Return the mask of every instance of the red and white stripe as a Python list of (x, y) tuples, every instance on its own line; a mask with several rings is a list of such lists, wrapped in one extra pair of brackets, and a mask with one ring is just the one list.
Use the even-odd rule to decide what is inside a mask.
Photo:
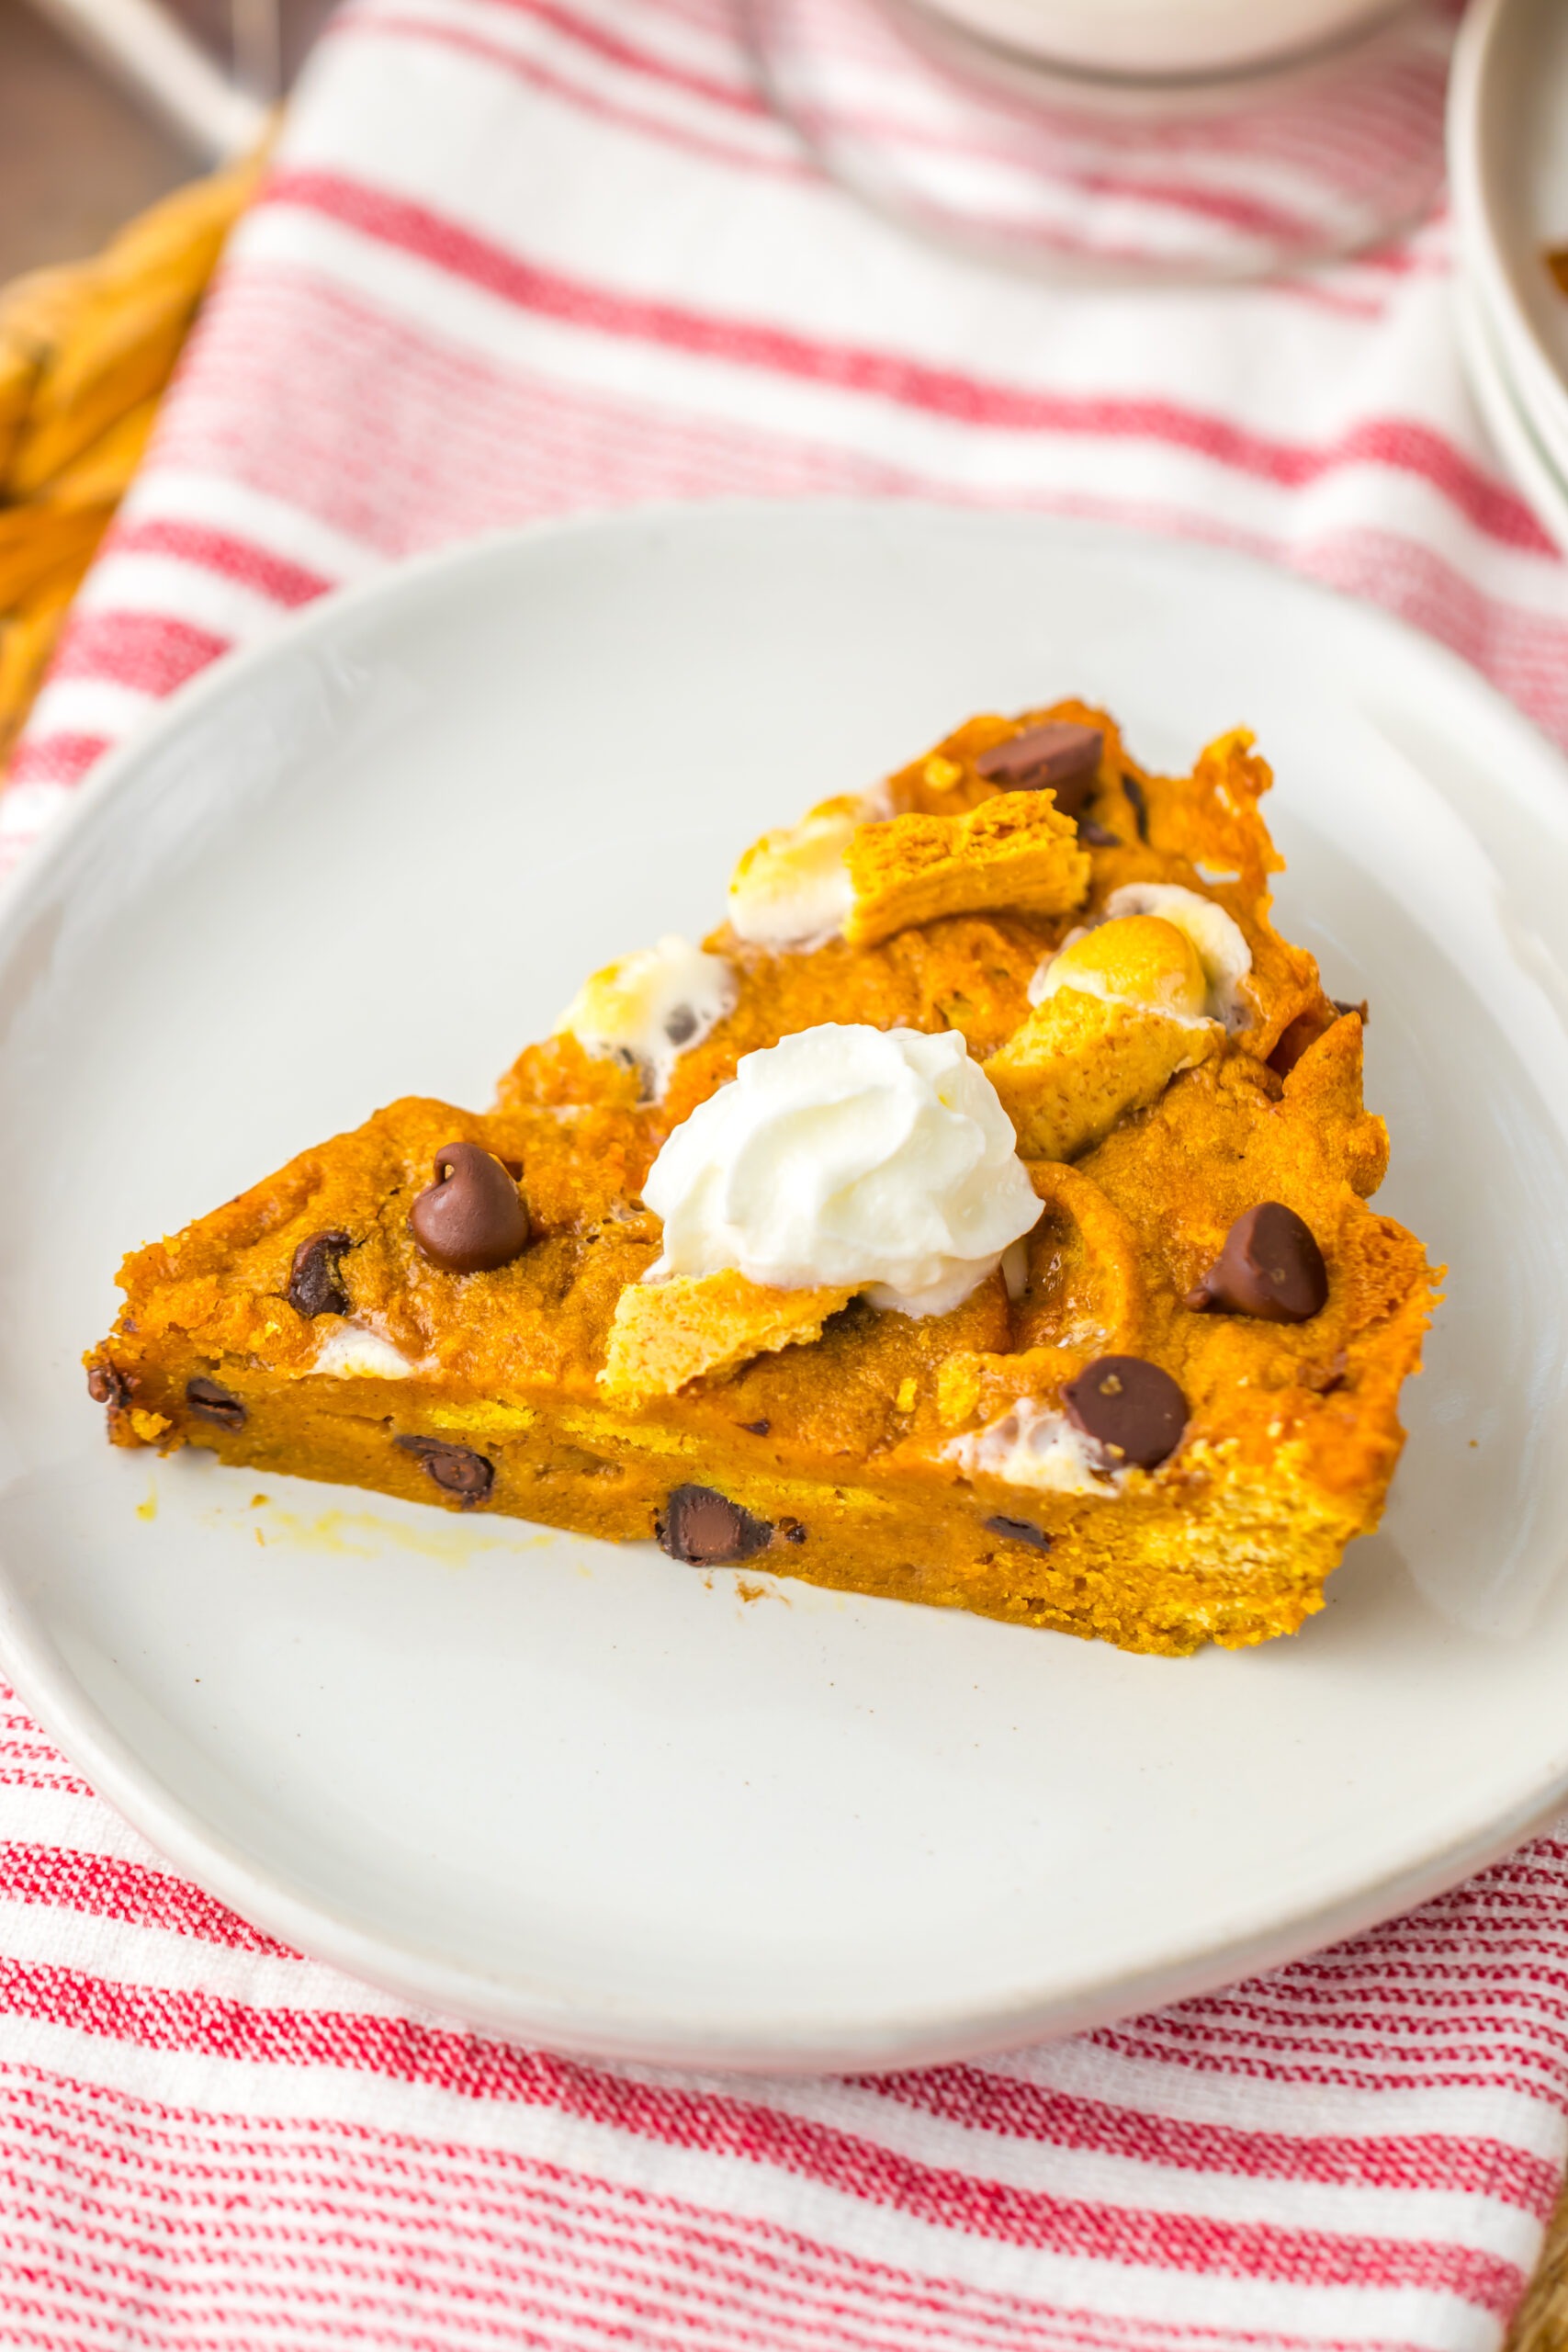
[[(1568, 1843), (1550, 1838), (1412, 1917), (1270, 1977), (1058, 2046), (887, 2079), (769, 2084), (645, 2075), (508, 2048), (419, 2015), (287, 1951), (165, 1871), (0, 1693), (0, 2337), (36, 2347), (656, 2347), (708, 2352), (1494, 2352), (1530, 2271), (1568, 2152)], [(1393, 606), (1458, 650), (1568, 741), (1568, 605), (1560, 559), (1487, 454), (1461, 388), (1448, 324), (1448, 225), (1303, 286), (1160, 299), (1074, 298), (976, 273), (910, 244), (826, 187), (754, 93), (725, 0), (351, 0), (321, 48), (265, 196), (238, 237), (134, 491), (87, 584), (0, 804), (0, 865), (12, 865), (102, 752), (214, 656), (390, 559), (506, 522), (657, 496), (915, 495), (1104, 515), (1252, 549)], [(875, 81), (870, 53), (845, 60), (886, 109), (917, 101)], [(908, 136), (948, 135), (909, 111)]]
[(1251, 1984), (1056, 2047), (900, 2076), (765, 2084), (595, 2066), (469, 2035), (297, 1958), (169, 1873), (67, 1772), (13, 1708), (0, 1725), (0, 2294), (7, 2344), (289, 2346), (335, 2335), (368, 2345), (777, 2347), (777, 2352), (1000, 2352), (1115, 2346), (1132, 2352), (1231, 2352), (1231, 2347), (1495, 2346), (1534, 2258), (1562, 2164), (1568, 2068), (1568, 1843), (1551, 1838), (1409, 1918)]

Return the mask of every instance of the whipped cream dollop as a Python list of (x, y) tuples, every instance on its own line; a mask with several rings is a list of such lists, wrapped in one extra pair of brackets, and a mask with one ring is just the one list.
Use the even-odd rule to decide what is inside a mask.
[(573, 1034), (591, 1054), (615, 1056), (637, 1066), (646, 1099), (659, 1100), (665, 1091), (680, 1054), (699, 1043), (734, 1008), (739, 992), (734, 972), (728, 960), (695, 947), (678, 935), (668, 934), (650, 949), (639, 950), (592, 976), (558, 1023), (558, 1032)]
[(1043, 1206), (1017, 1154), (1013, 1129), (988, 1079), (969, 1057), (962, 1035), (827, 1023), (785, 1037), (774, 1046), (741, 1057), (736, 1078), (700, 1105), (667, 1139), (643, 1188), (644, 1202), (664, 1220), (664, 1252), (648, 1279), (705, 1275), (732, 1267), (760, 1284), (784, 1288), (842, 1286), (863, 1290), (874, 1306), (916, 1316), (946, 1313), (962, 1302), (1040, 1216)]

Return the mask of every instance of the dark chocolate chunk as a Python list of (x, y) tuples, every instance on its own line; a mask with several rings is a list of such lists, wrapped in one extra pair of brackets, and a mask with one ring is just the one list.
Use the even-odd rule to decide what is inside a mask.
[(414, 1200), (408, 1221), (423, 1254), (441, 1268), (461, 1274), (493, 1270), (517, 1258), (530, 1239), (530, 1222), (515, 1182), (497, 1158), (475, 1144), (457, 1140), (435, 1154), (434, 1182)]
[(1196, 1311), (1213, 1309), (1239, 1313), (1273, 1322), (1300, 1323), (1315, 1316), (1327, 1301), (1328, 1276), (1322, 1252), (1310, 1228), (1295, 1212), (1279, 1202), (1263, 1202), (1248, 1210), (1232, 1225), (1218, 1260), (1189, 1295), (1185, 1303)]
[(1330, 1000), (1338, 1014), (1342, 1016), (1354, 1012), (1358, 1014), (1364, 1028), (1370, 1023), (1369, 1002), (1366, 999), (1357, 1001)]
[(489, 1497), (494, 1483), (494, 1466), (486, 1457), (468, 1448), (420, 1436), (399, 1436), (393, 1443), (415, 1456), (433, 1483), (457, 1498), (464, 1508), (474, 1508)]
[(660, 1546), (671, 1558), (685, 1564), (706, 1566), (739, 1564), (767, 1547), (773, 1539), (773, 1528), (717, 1491), (696, 1485), (683, 1485), (672, 1490), (656, 1532)]
[(1078, 822), (1078, 833), (1080, 841), (1093, 847), (1121, 846), (1121, 837), (1109, 829), (1094, 820), (1083, 817)]
[(1104, 741), (1101, 730), (1073, 722), (1047, 722), (1030, 729), (987, 750), (975, 762), (976, 772), (986, 780), (1009, 790), (1053, 789), (1061, 814), (1077, 817), (1094, 786)]
[(93, 1401), (115, 1409), (124, 1409), (135, 1386), (134, 1378), (111, 1366), (95, 1365), (89, 1371), (87, 1376), (88, 1393)]
[(1104, 1447), (1113, 1461), (1149, 1469), (1163, 1462), (1179, 1444), (1188, 1417), (1187, 1402), (1177, 1382), (1159, 1366), (1136, 1356), (1117, 1354), (1097, 1359), (1064, 1388), (1064, 1403), (1071, 1422)]
[(1023, 1544), (1042, 1553), (1050, 1551), (1053, 1544), (1052, 1536), (1032, 1523), (1001, 1515), (987, 1518), (985, 1523), (987, 1530), (1009, 1541)]
[(765, 1418), (741, 1426), (750, 1432), (761, 1437), (770, 1434), (771, 1421)]
[(1146, 797), (1140, 780), (1128, 770), (1123, 769), (1122, 779), (1124, 790), (1133, 807), (1139, 840), (1146, 843), (1149, 837), (1149, 815)]
[(688, 1006), (677, 1006), (664, 1023), (665, 1035), (670, 1043), (679, 1047), (684, 1046), (696, 1032), (698, 1022), (695, 1012)]
[(313, 1234), (300, 1244), (294, 1254), (286, 1295), (288, 1303), (302, 1317), (312, 1318), (322, 1314), (349, 1315), (350, 1303), (342, 1282), (339, 1262), (342, 1254), (350, 1245), (350, 1237), (344, 1231), (335, 1230)]
[(246, 1408), (241, 1400), (209, 1379), (199, 1376), (188, 1380), (186, 1389), (186, 1400), (191, 1410), (199, 1418), (227, 1430), (236, 1430), (243, 1427), (247, 1418)]
[(796, 1545), (803, 1544), (807, 1540), (807, 1529), (803, 1523), (792, 1518), (785, 1518), (777, 1522), (774, 1532), (775, 1540)]

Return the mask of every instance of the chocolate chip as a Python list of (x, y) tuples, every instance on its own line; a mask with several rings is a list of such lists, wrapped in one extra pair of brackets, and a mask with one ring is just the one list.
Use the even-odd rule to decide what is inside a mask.
[(706, 1566), (739, 1564), (770, 1545), (774, 1529), (716, 1490), (694, 1485), (683, 1485), (672, 1490), (656, 1532), (660, 1546), (670, 1557), (684, 1564)]
[(1073, 722), (1048, 722), (1029, 729), (983, 752), (974, 763), (978, 775), (1009, 790), (1054, 789), (1057, 809), (1066, 816), (1077, 817), (1092, 791), (1103, 749), (1102, 730)]
[(1218, 1259), (1184, 1302), (1196, 1311), (1213, 1309), (1240, 1313), (1273, 1322), (1296, 1323), (1309, 1319), (1322, 1309), (1328, 1295), (1328, 1276), (1322, 1252), (1310, 1228), (1295, 1212), (1279, 1202), (1264, 1202), (1248, 1210), (1232, 1225)]
[(111, 1366), (95, 1365), (87, 1373), (87, 1386), (89, 1396), (96, 1403), (117, 1409), (124, 1409), (136, 1385), (134, 1376), (127, 1374)]
[(1330, 1000), (1338, 1014), (1342, 1016), (1354, 1012), (1358, 1014), (1364, 1028), (1370, 1023), (1369, 1002), (1366, 999), (1357, 1001)]
[(518, 1257), (529, 1240), (531, 1224), (515, 1182), (498, 1159), (472, 1142), (457, 1141), (444, 1147), (434, 1157), (434, 1182), (413, 1201), (409, 1222), (422, 1253), (441, 1268), (461, 1274), (493, 1270)]
[(1121, 837), (1097, 821), (1085, 818), (1078, 821), (1078, 833), (1080, 841), (1093, 847), (1121, 846)]
[(201, 1419), (230, 1430), (237, 1430), (243, 1426), (247, 1418), (246, 1408), (240, 1399), (209, 1379), (198, 1376), (188, 1381), (186, 1389), (186, 1400), (192, 1412)]
[(1123, 788), (1134, 809), (1139, 840), (1146, 843), (1149, 837), (1149, 815), (1146, 796), (1140, 780), (1128, 770), (1123, 769), (1122, 778)]
[(762, 1419), (742, 1425), (749, 1432), (764, 1437), (770, 1433), (771, 1422), (766, 1419)]
[(294, 1254), (286, 1295), (288, 1304), (302, 1317), (310, 1319), (322, 1314), (349, 1315), (350, 1303), (341, 1279), (339, 1258), (350, 1245), (350, 1237), (342, 1230), (317, 1233), (301, 1242)]
[(807, 1540), (807, 1529), (803, 1523), (792, 1518), (785, 1518), (777, 1522), (774, 1532), (774, 1540), (795, 1545), (803, 1544)]
[(1089, 1364), (1064, 1391), (1064, 1401), (1069, 1419), (1121, 1462), (1148, 1469), (1164, 1461), (1179, 1444), (1188, 1416), (1187, 1401), (1176, 1381), (1159, 1366), (1133, 1355), (1107, 1355)]
[(676, 1008), (664, 1023), (664, 1033), (669, 1042), (678, 1047), (684, 1046), (694, 1035), (698, 1026), (697, 1015), (690, 1007), (682, 1005)]
[(1009, 1541), (1023, 1544), (1042, 1553), (1051, 1551), (1054, 1537), (1031, 1522), (997, 1514), (985, 1521), (987, 1530)]
[(468, 1448), (420, 1436), (400, 1436), (394, 1440), (395, 1445), (415, 1456), (429, 1477), (443, 1490), (455, 1496), (465, 1508), (472, 1508), (488, 1498), (494, 1483), (494, 1466), (486, 1457)]

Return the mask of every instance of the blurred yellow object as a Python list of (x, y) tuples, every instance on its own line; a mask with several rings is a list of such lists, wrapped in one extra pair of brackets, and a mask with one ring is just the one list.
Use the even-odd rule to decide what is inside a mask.
[(255, 187), (262, 164), (259, 157), (182, 188), (127, 226), (98, 256), (77, 265), (35, 271), (0, 289), (0, 765), (20, 730), (78, 584), (145, 449), (163, 394), (227, 236)]

